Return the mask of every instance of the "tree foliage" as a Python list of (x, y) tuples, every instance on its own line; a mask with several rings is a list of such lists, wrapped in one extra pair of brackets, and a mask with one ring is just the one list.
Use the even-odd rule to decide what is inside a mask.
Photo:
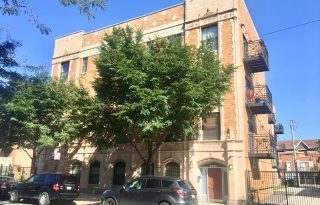
[(31, 156), (33, 168), (37, 157), (45, 147), (54, 147), (60, 144), (64, 145), (70, 143), (76, 139), (82, 139), (86, 137), (89, 131), (88, 126), (90, 120), (91, 112), (95, 110), (95, 100), (91, 98), (83, 88), (79, 88), (72, 83), (61, 81), (51, 81), (50, 77), (39, 75), (19, 84), (11, 100), (4, 105), (7, 113), (10, 118), (10, 131), (7, 137), (7, 144), (12, 144), (17, 145), (21, 148), (26, 149), (33, 149), (33, 156)]
[(150, 165), (154, 153), (167, 138), (178, 140), (191, 139), (198, 135), (198, 123), (201, 118), (206, 118), (216, 107), (220, 106), (224, 95), (228, 90), (234, 68), (230, 66), (225, 67), (219, 62), (215, 54), (204, 47), (198, 48), (183, 44), (178, 40), (156, 39), (148, 49), (142, 42), (142, 31), (135, 32), (128, 27), (124, 29), (116, 27), (111, 35), (106, 35), (96, 62), (99, 75), (94, 84), (98, 99), (104, 104), (102, 113), (96, 121), (97, 125), (92, 141), (99, 146), (115, 146), (120, 139), (126, 139), (136, 150), (143, 161)]
[[(41, 23), (32, 8), (30, 1), (26, 0), (2, 0), (0, 4), (0, 10), (3, 16), (4, 15), (14, 15), (16, 16), (22, 14), (26, 14), (28, 17), (29, 21), (33, 23), (40, 31), (41, 33), (45, 34), (49, 34), (51, 31), (51, 29), (43, 23)], [(86, 15), (90, 18), (94, 18), (95, 16), (93, 12), (91, 11), (94, 9), (105, 9), (107, 4), (107, 0), (59, 0), (60, 3), (64, 6), (77, 6), (77, 9), (82, 13)]]

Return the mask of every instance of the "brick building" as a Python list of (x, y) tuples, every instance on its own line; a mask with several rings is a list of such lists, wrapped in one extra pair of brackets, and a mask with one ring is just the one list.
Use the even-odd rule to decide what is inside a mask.
[(289, 141), (278, 141), (277, 145), (278, 143), (277, 149), (279, 158), (280, 166), (283, 170), (290, 171), (295, 171), (295, 167), (293, 157), (293, 146), (294, 148), (295, 146), (297, 165), (298, 171), (318, 171), (320, 168), (320, 153), (315, 150), (317, 146), (317, 140), (295, 140), (294, 142), (294, 146), (291, 140), (287, 140)]
[[(249, 13), (243, 0), (187, 0), (177, 5), (123, 22), (89, 32), (82, 31), (63, 36), (56, 39), (52, 65), (52, 77), (63, 78), (84, 84), (93, 95), (92, 83), (97, 75), (94, 60), (98, 53), (98, 49), (105, 33), (111, 33), (113, 27), (124, 27), (128, 25), (133, 28), (143, 28), (145, 44), (159, 35), (160, 37), (181, 36), (187, 44), (198, 46), (209, 37), (216, 39), (215, 48), (220, 60), (225, 64), (233, 64), (238, 68), (234, 74), (230, 91), (226, 95), (222, 107), (214, 111), (206, 123), (202, 122), (200, 133), (197, 140), (181, 142), (168, 142), (162, 145), (153, 160), (155, 175), (164, 175), (180, 177), (191, 181), (198, 193), (199, 200), (209, 202), (226, 202), (230, 204), (240, 204), (247, 199), (246, 170), (258, 171), (272, 171), (272, 161), (276, 158), (275, 149), (276, 141), (275, 126), (276, 121), (273, 112), (272, 95), (266, 84), (265, 72), (269, 71), (268, 52), (263, 40), (259, 37)], [(68, 148), (68, 152), (62, 152), (57, 149), (48, 151), (42, 158), (38, 171), (69, 171), (78, 175), (81, 183), (82, 190), (89, 189), (103, 189), (120, 185), (133, 178), (143, 174), (143, 163), (131, 147), (125, 144), (120, 145), (111, 150), (100, 152), (88, 144), (82, 143)], [(63, 153), (73, 153), (68, 159)], [(52, 156), (60, 156), (54, 158), (62, 160), (53, 161)]]

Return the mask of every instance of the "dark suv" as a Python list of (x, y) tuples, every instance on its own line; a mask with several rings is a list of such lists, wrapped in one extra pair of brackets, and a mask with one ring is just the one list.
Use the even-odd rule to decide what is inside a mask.
[(70, 203), (79, 196), (80, 188), (76, 176), (70, 174), (48, 173), (41, 174), (37, 174), (32, 176), (23, 183), (17, 183), (12, 185), (10, 193), (10, 202), (18, 202), (20, 198), (27, 199), (38, 199), (40, 205), (46, 205), (50, 204), (50, 201), (55, 200), (63, 200)]
[(145, 176), (133, 180), (128, 183), (124, 186), (118, 189), (114, 190), (107, 190), (102, 194), (101, 203), (103, 205), (197, 205), (197, 197), (196, 191), (193, 187), (190, 182), (180, 179), (167, 177)]

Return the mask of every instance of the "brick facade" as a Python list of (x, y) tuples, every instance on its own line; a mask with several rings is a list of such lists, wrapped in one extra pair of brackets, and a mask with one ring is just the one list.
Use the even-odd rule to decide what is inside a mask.
[[(202, 29), (214, 25), (218, 27), (218, 51), (221, 62), (226, 65), (232, 64), (238, 67), (233, 76), (230, 91), (226, 94), (223, 104), (219, 109), (220, 115), (220, 140), (203, 140), (201, 133), (198, 140), (185, 142), (164, 143), (154, 158), (155, 170), (155, 175), (165, 175), (168, 163), (173, 162), (179, 164), (180, 177), (191, 181), (197, 190), (200, 201), (209, 201), (226, 202), (230, 204), (239, 204), (244, 202), (247, 196), (246, 177), (246, 171), (255, 169), (263, 171), (268, 171), (272, 170), (270, 158), (260, 159), (249, 155), (252, 142), (249, 138), (249, 120), (255, 126), (255, 134), (273, 133), (273, 125), (268, 124), (268, 118), (266, 114), (253, 114), (246, 105), (246, 77), (250, 76), (255, 83), (265, 84), (265, 72), (252, 73), (247, 69), (244, 60), (244, 53), (243, 38), (245, 37), (248, 41), (260, 39), (243, 0), (187, 0), (182, 4), (176, 5), (159, 11), (87, 33), (83, 31), (57, 38), (55, 42), (55, 47), (52, 65), (52, 77), (59, 79), (61, 71), (61, 62), (70, 61), (69, 74), (69, 79), (88, 88), (91, 95), (95, 95), (91, 85), (97, 74), (94, 62), (99, 46), (105, 33), (110, 33), (113, 27), (123, 27), (127, 25), (136, 29), (143, 29), (145, 41), (160, 36), (164, 37), (177, 34), (181, 34), (187, 44), (199, 46), (202, 40)], [(52, 161), (52, 155), (60, 150), (47, 150), (47, 155), (42, 157), (42, 161), (39, 165), (39, 169), (43, 171), (69, 171), (75, 162), (79, 163), (81, 172), (80, 180), (82, 188), (98, 188), (102, 189), (112, 187), (115, 167), (119, 161), (125, 163), (125, 182), (140, 175), (142, 171), (141, 167), (142, 161), (129, 145), (121, 145), (113, 150), (108, 150), (104, 152), (97, 152), (94, 147), (84, 143), (70, 148), (69, 152), (76, 150), (70, 160)], [(204, 185), (208, 177), (207, 171), (214, 168), (220, 169), (223, 177), (223, 197), (219, 199), (210, 199), (207, 193), (208, 189)], [(93, 162), (100, 162), (99, 184), (88, 184)], [(89, 60), (87, 73), (81, 73), (83, 64), (82, 60), (86, 56)]]

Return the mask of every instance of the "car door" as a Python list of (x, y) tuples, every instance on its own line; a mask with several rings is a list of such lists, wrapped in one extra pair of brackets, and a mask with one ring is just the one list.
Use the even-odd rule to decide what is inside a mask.
[(142, 189), (140, 191), (139, 189), (136, 197), (139, 205), (145, 205), (158, 204), (158, 201), (161, 196), (161, 180), (158, 178), (147, 178)]
[(128, 183), (125, 187), (125, 188), (120, 190), (119, 197), (119, 205), (141, 205), (139, 202), (138, 194), (142, 187), (143, 187), (145, 179), (139, 178)]
[(43, 174), (38, 174), (40, 175), (35, 175), (34, 178), (33, 182), (29, 184), (29, 189), (30, 187), (29, 193), (30, 191), (30, 197), (33, 198), (38, 198), (38, 197), (40, 194), (41, 187), (44, 185), (46, 176)]
[(34, 182), (34, 178), (35, 176), (36, 175), (32, 176), (26, 180), (26, 181), (19, 184), (19, 186), (17, 186), (18, 190), (18, 192), (19, 196), (26, 197), (30, 197), (31, 195), (30, 189), (30, 185)]

